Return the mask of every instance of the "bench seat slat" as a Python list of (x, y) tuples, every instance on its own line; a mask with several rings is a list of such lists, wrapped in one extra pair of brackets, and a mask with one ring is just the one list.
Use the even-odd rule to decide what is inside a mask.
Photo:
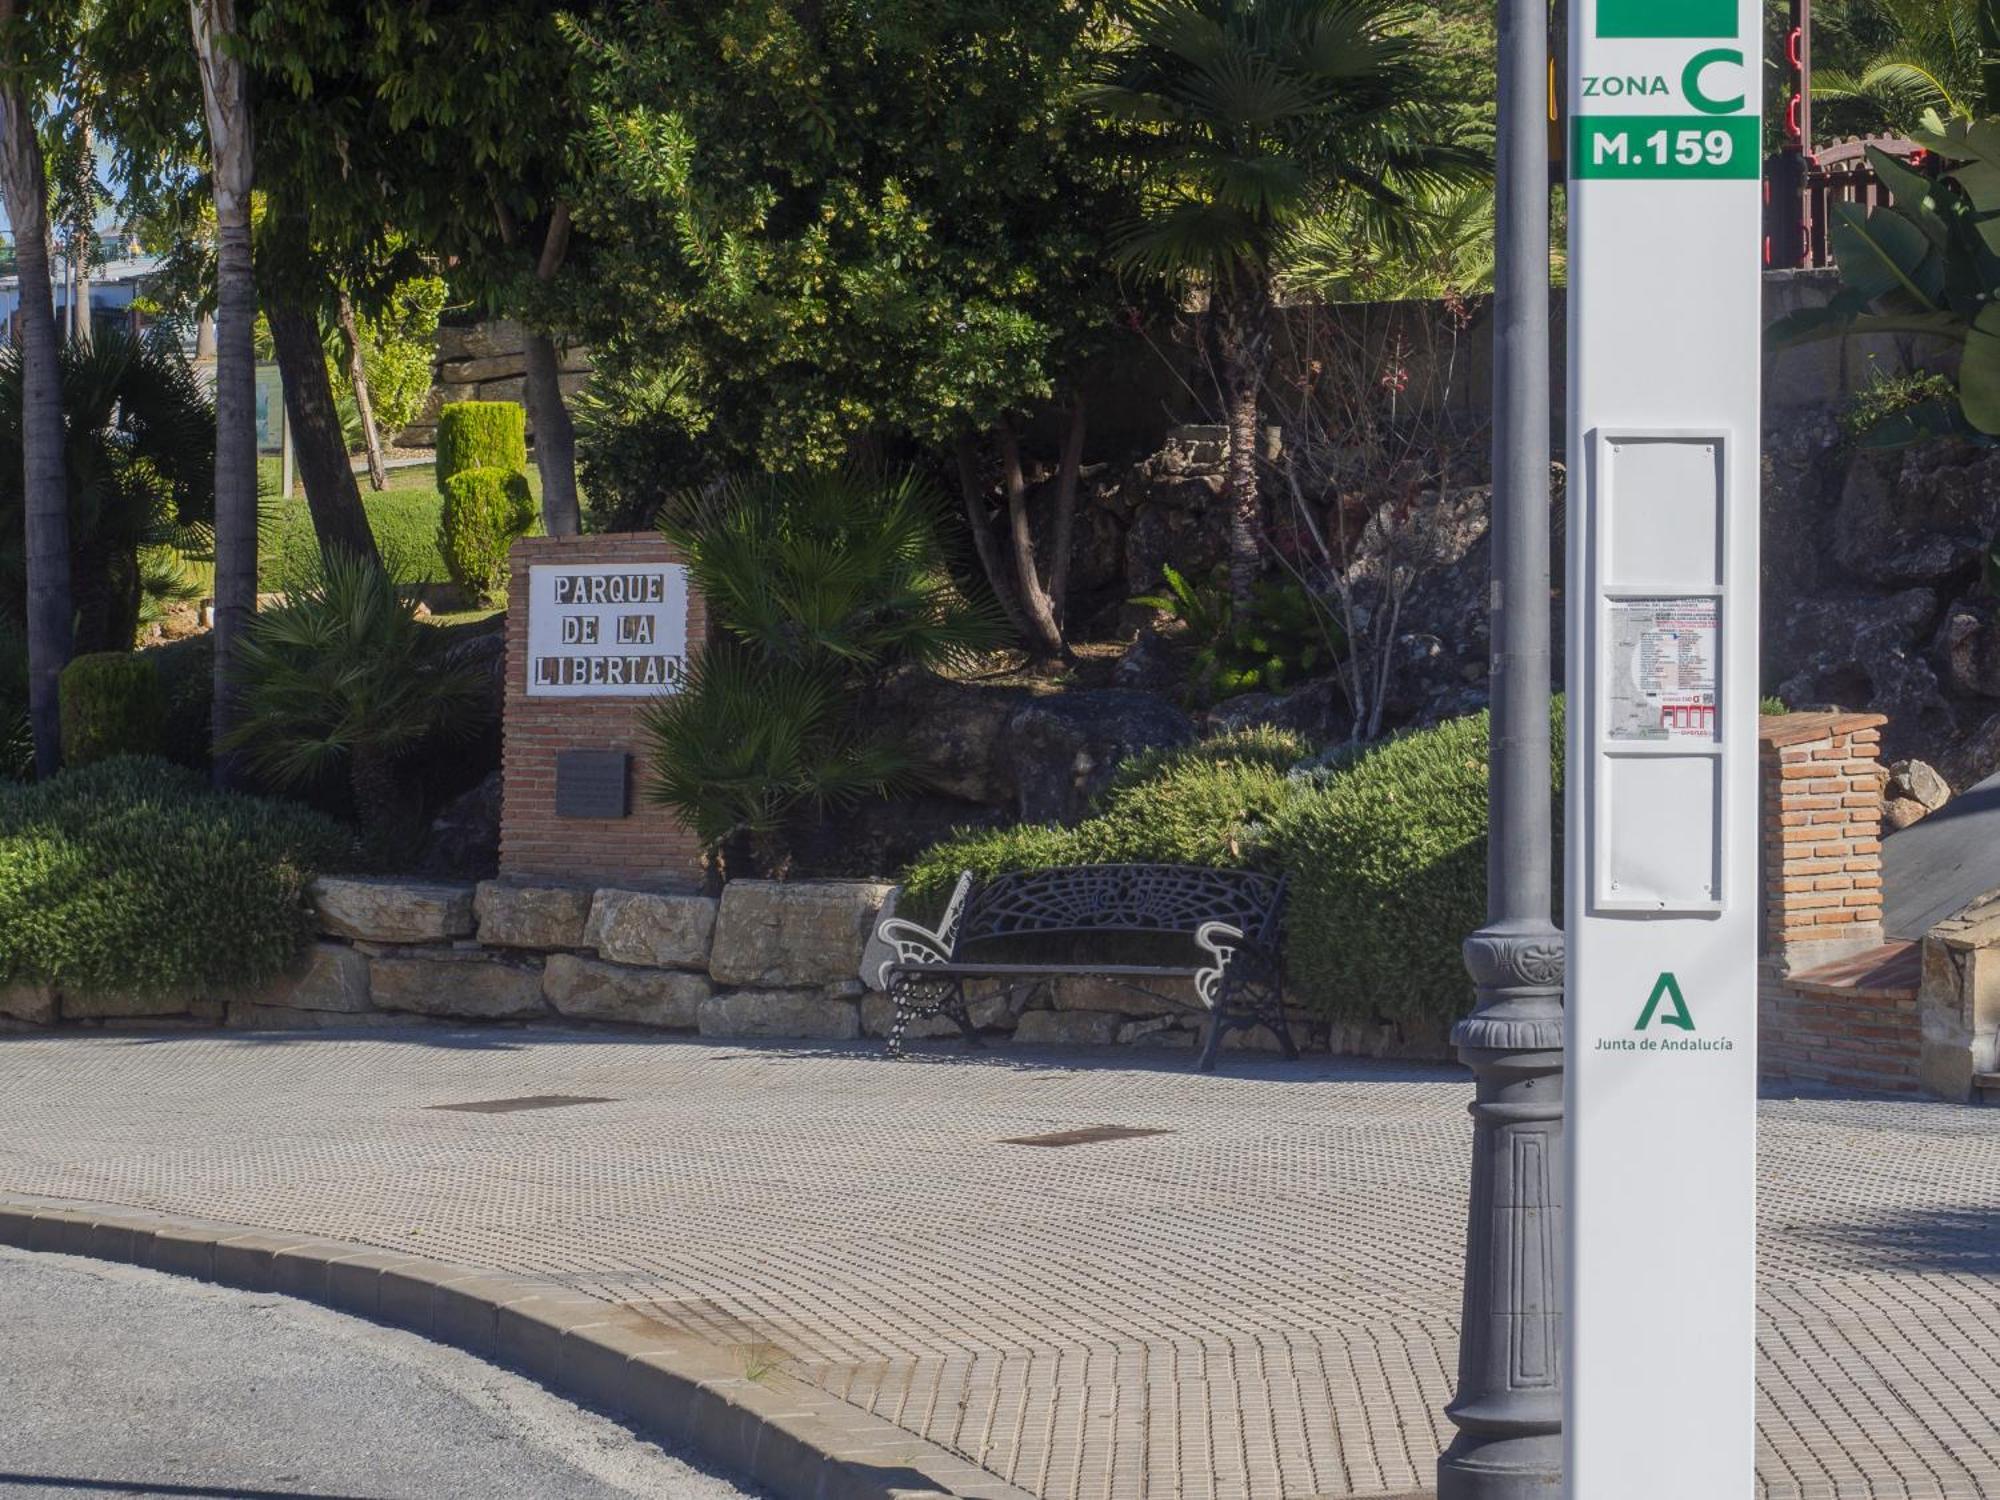
[(888, 971), (893, 974), (969, 977), (1016, 977), (1191, 978), (1201, 970), (1201, 965), (1165, 966), (1086, 963), (1015, 964), (956, 962), (932, 964), (891, 964)]

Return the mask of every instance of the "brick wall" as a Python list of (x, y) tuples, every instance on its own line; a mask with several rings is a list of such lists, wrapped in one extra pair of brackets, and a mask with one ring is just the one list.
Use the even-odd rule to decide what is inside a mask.
[(1883, 772), (1877, 756), (1881, 715), (1825, 712), (1765, 717), (1760, 724), (1765, 919), (1760, 964), (1760, 1070), (1767, 1076), (1871, 1091), (1914, 1092), (1918, 1086), (1920, 1035), (1916, 993), (1919, 957), (1912, 945), (1885, 943), (1882, 930), (1881, 823)]
[(1764, 792), (1765, 948), (1779, 952), (1833, 943), (1880, 942), (1881, 896), (1880, 840), (1883, 772), (1878, 759), (1880, 714), (1805, 713), (1764, 717), (1760, 722), (1760, 766)]
[[(526, 692), (528, 643), (528, 568), (536, 564), (659, 563), (679, 561), (672, 547), (656, 533), (635, 533), (567, 538), (528, 537), (512, 548), (507, 625), (507, 681), (503, 735), (503, 797), (499, 867), (502, 875), (650, 886), (691, 886), (701, 879), (701, 863), (696, 839), (669, 813), (646, 803), (646, 772), (639, 720), (648, 700), (638, 697), (529, 697)], [(555, 758), (558, 750), (622, 750), (633, 756), (628, 817), (621, 819), (558, 818), (555, 803)], [(707, 627), (702, 600), (690, 593), (687, 626), (689, 651), (697, 650)]]

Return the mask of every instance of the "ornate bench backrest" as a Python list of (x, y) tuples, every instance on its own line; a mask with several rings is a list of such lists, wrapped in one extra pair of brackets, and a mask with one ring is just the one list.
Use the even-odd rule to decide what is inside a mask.
[(1274, 938), (1284, 884), (1277, 878), (1252, 872), (1174, 865), (1103, 865), (1052, 868), (998, 875), (974, 891), (953, 935), (955, 955), (965, 957), (968, 948), (1010, 938), (1070, 936), (1092, 933), (1152, 933), (1194, 936), (1206, 923), (1225, 922), (1251, 938)]

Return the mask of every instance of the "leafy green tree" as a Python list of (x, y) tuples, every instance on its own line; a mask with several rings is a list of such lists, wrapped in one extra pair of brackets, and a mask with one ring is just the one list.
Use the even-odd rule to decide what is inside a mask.
[[(989, 581), (1031, 647), (1050, 655), (1062, 650), (1062, 568), (1084, 435), (1076, 375), (1084, 359), (1117, 336), (1122, 298), (1102, 243), (1106, 224), (1130, 215), (1133, 199), (1076, 98), (1109, 23), (1099, 5), (1061, 0), (727, 0), (697, 8), (621, 0), (594, 23), (572, 23), (590, 103), (586, 152), (594, 168), (577, 214), (598, 248), (600, 297), (585, 322), (601, 377), (649, 393), (647, 422), (675, 406), (700, 408), (703, 446), (740, 465), (778, 471), (836, 464), (907, 441), (961, 451), (964, 496)], [(1026, 514), (1029, 461), (1016, 434), (1023, 419), (1052, 404), (1068, 408), (1057, 522), (1037, 540)]]
[(1484, 165), (1480, 152), (1447, 140), (1448, 121), (1432, 96), (1424, 43), (1410, 31), (1411, 12), (1396, 0), (1135, 0), (1126, 11), (1128, 31), (1090, 96), (1106, 119), (1124, 126), (1126, 148), (1145, 176), (1144, 210), (1120, 238), (1118, 257), (1130, 270), (1205, 291), (1229, 428), (1230, 588), (1238, 607), (1249, 607), (1261, 564), (1257, 448), (1260, 397), (1271, 356), (1271, 316), (1291, 239), (1300, 228), (1338, 210), (1365, 211), (1385, 226), (1408, 213), (1410, 193), (1474, 176)]

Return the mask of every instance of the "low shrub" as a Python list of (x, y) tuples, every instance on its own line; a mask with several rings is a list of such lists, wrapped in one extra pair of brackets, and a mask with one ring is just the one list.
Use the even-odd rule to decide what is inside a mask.
[(205, 773), (211, 764), (214, 651), (212, 634), (205, 632), (148, 649), (144, 654), (152, 661), (161, 687), (163, 714), (159, 753), (172, 762)]
[(1149, 752), (1126, 762), (1100, 797), (1094, 814), (1074, 827), (1028, 825), (961, 833), (931, 848), (907, 873), (901, 907), (922, 921), (939, 915), (960, 872), (969, 868), (982, 878), (1008, 871), (1069, 864), (1118, 863), (1180, 863), (1233, 867), (1268, 867), (1272, 862), (1268, 842), (1269, 823), (1299, 786), (1287, 772), (1310, 752), (1308, 743), (1295, 734), (1260, 727), (1225, 735), (1185, 747)]
[(496, 468), (524, 472), (527, 465), (524, 408), (512, 402), (469, 401), (445, 404), (440, 410), (437, 430), (435, 468), (437, 488), (442, 493), (448, 480), (459, 473), (476, 468)]
[[(1460, 955), (1462, 940), (1484, 922), (1486, 897), (1488, 716), (1482, 713), (1395, 738), (1308, 782), (1274, 819), (1270, 837), (1278, 862), (1291, 876), (1287, 947), (1288, 978), (1299, 996), (1325, 1014), (1345, 1019), (1452, 1019), (1467, 1011), (1472, 992)], [(1556, 786), (1560, 790), (1562, 737), (1559, 704), (1556, 710)]]
[(156, 755), (162, 748), (166, 702), (155, 664), (147, 655), (128, 651), (87, 653), (71, 660), (61, 673), (59, 685), (61, 746), (64, 766), (76, 768), (119, 755)]
[(471, 468), (460, 471), (443, 482), (444, 493), (435, 545), (453, 582), (481, 602), (496, 602), (504, 593), (508, 572), (508, 550), (513, 542), (533, 529), (536, 513), (525, 474), (505, 468)]
[(196, 773), (156, 759), (117, 756), (34, 785), (0, 785), (0, 983), (39, 982), (76, 990), (158, 995), (260, 983), (277, 976), (311, 936), (305, 890), (314, 873), (348, 867), (355, 857), (352, 839), (339, 826), (296, 805), (211, 792)]

